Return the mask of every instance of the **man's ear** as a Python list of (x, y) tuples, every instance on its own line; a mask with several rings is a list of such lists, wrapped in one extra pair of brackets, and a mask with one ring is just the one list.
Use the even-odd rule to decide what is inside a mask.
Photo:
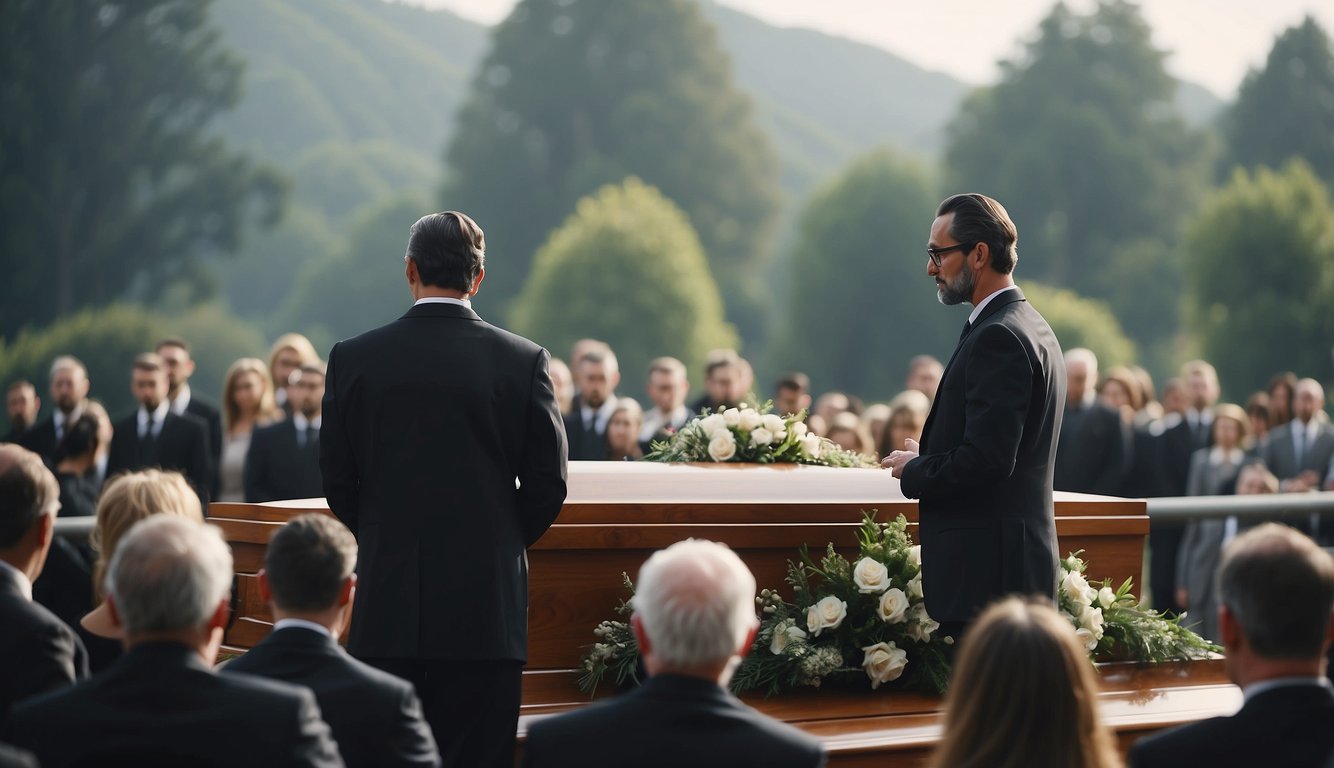
[(54, 528), (54, 522), (57, 515), (42, 513), (36, 522), (37, 528), (36, 533), (38, 550), (44, 550), (48, 548), (52, 540)]
[(757, 622), (749, 631), (746, 636), (742, 646), (737, 650), (736, 655), (740, 658), (745, 658), (751, 650), (758, 632), (760, 626)]
[(405, 271), (405, 275), (407, 280), (410, 285), (415, 285), (420, 283), (420, 275), (415, 261), (410, 258), (406, 260)]
[(272, 593), (269, 578), (266, 569), (261, 569), (258, 574), (258, 583), (261, 600), (267, 604), (272, 604)]
[(1234, 652), (1242, 648), (1245, 643), (1245, 636), (1240, 624), (1227, 605), (1219, 603), (1218, 612), (1219, 635), (1225, 650), (1230, 653)]
[(123, 634), (124, 630), (124, 626), (117, 607), (114, 597), (108, 593), (105, 599), (112, 626)]
[(480, 286), (485, 276), (485, 267), (479, 267), (478, 275), (472, 285), (471, 290), (469, 293), (469, 297), (475, 296), (480, 289)]
[(979, 242), (974, 248), (971, 254), (970, 259), (975, 270), (984, 269), (990, 261), (990, 256), (989, 245), (984, 242)]
[(210, 630), (216, 629), (223, 630), (226, 628), (230, 611), (230, 599), (231, 595), (229, 591), (219, 602), (213, 614), (209, 617), (207, 628)]
[(338, 608), (348, 605), (352, 601), (355, 591), (357, 579), (357, 575), (353, 572), (348, 578), (344, 579), (340, 587), (337, 603)]

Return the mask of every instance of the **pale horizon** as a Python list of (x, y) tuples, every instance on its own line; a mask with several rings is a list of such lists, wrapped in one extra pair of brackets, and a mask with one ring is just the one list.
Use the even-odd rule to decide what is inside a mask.
[[(975, 86), (994, 82), (998, 76), (997, 61), (1015, 56), (1053, 6), (1055, 0), (1011, 0), (1003, 5), (975, 1), (964, 3), (890, 3), (885, 0), (825, 0), (817, 6), (807, 0), (715, 0), (720, 4), (744, 12), (776, 26), (806, 28), (882, 48), (928, 70), (941, 71)], [(1201, 85), (1222, 99), (1231, 100), (1248, 70), (1262, 66), (1277, 34), (1311, 15), (1328, 31), (1334, 30), (1334, 3), (1305, 0), (1145, 0), (1139, 3), (1152, 30), (1155, 46), (1169, 52), (1165, 65), (1173, 76)], [(492, 26), (509, 14), (517, 0), (403, 0), (416, 5), (447, 9), (474, 21)], [(1070, 0), (1067, 4), (1080, 11), (1093, 7), (1093, 0)]]

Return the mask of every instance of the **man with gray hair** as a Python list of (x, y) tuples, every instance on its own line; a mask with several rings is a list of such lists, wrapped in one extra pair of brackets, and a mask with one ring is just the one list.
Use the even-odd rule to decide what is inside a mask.
[(35, 753), (45, 768), (79, 765), (306, 766), (340, 766), (344, 765), (309, 689), (244, 676), (219, 676), (212, 671), (227, 620), (233, 562), (219, 529), (169, 515), (155, 515), (136, 524), (118, 544), (107, 574), (107, 598), (113, 622), (123, 633), (126, 655), (108, 670), (72, 688), (33, 699), (16, 707), (9, 723), (7, 739)]
[(1334, 752), (1334, 694), (1325, 676), (1325, 655), (1334, 639), (1334, 558), (1307, 537), (1292, 529), (1269, 522), (1236, 538), (1225, 550), (1218, 575), (1219, 625), (1229, 676), (1243, 691), (1244, 705), (1234, 716), (1214, 718), (1144, 739), (1132, 748), (1129, 763), (1137, 768), (1190, 765), (1216, 766), (1233, 765), (1324, 766)]
[(637, 768), (702, 765), (761, 765), (771, 768), (822, 766), (825, 758), (822, 746), (811, 736), (747, 707), (725, 690), (734, 670), (753, 643), (759, 625), (755, 613), (755, 578), (736, 554), (721, 544), (694, 539), (677, 543), (652, 555), (639, 572), (632, 625), (649, 679), (637, 689), (616, 698), (600, 701), (583, 709), (534, 723), (529, 730), (523, 763), (530, 768), (588, 765), (591, 745), (611, 755), (632, 755)]
[(224, 667), (226, 673), (243, 673), (310, 687), (349, 767), (440, 766), (440, 756), (413, 685), (351, 657), (336, 643), (351, 610), (356, 582), (355, 568), (358, 550), (355, 538), (343, 524), (325, 514), (307, 513), (291, 520), (270, 537), (259, 579), (260, 595), (271, 605), (275, 624), (271, 634), (247, 653)]
[(12, 705), (26, 698), (64, 687), (87, 675), (87, 655), (73, 630), (48, 609), (33, 601), (33, 583), (42, 572), (53, 540), (54, 521), (60, 506), (58, 482), (38, 455), (14, 444), (0, 444), (0, 725), (4, 724)]
[(1119, 411), (1097, 399), (1098, 360), (1094, 352), (1086, 348), (1074, 348), (1063, 352), (1067, 376), (1067, 394), (1056, 457), (1053, 484), (1055, 490), (1104, 495), (1121, 495), (1130, 461), (1131, 436), (1130, 427), (1121, 417)]

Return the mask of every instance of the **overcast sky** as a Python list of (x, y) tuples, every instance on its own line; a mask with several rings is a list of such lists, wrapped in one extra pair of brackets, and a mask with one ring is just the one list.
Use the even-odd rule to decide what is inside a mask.
[[(742, 10), (776, 25), (806, 27), (880, 46), (926, 68), (945, 72), (977, 85), (995, 80), (997, 59), (1012, 55), (1054, 3), (1050, 0), (770, 0), (717, 0), (722, 4)], [(1158, 47), (1172, 52), (1167, 63), (1171, 73), (1205, 86), (1221, 97), (1231, 98), (1247, 69), (1262, 64), (1277, 32), (1299, 23), (1305, 14), (1314, 15), (1327, 32), (1334, 30), (1334, 0), (1142, 0), (1141, 5), (1152, 27)], [(415, 4), (448, 8), (466, 17), (491, 25), (509, 13), (516, 0), (407, 0)], [(1081, 11), (1092, 6), (1092, 0), (1071, 0), (1068, 4)]]

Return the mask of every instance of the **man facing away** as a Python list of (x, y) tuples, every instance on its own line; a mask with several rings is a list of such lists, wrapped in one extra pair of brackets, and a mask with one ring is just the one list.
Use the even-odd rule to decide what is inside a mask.
[(247, 653), (224, 666), (224, 672), (257, 675), (311, 688), (348, 768), (387, 766), (438, 766), (441, 762), (431, 733), (423, 718), (420, 701), (409, 683), (352, 658), (336, 643), (351, 607), (356, 583), (354, 568), (358, 549), (354, 537), (341, 523), (323, 514), (304, 514), (289, 521), (270, 538), (259, 580), (261, 596), (272, 608), (275, 623), (272, 633)]
[(321, 433), (321, 469), (329, 508), (359, 538), (358, 595), (347, 646), (355, 656), (415, 684), (446, 766), (513, 766), (522, 668), (527, 649), (527, 548), (537, 541), (559, 514), (566, 492), (566, 439), (547, 370), (548, 352), (532, 342), (483, 322), (469, 306), (485, 275), (482, 229), (463, 213), (449, 212), (427, 215), (413, 225), (406, 254), (406, 279), (416, 303), (397, 321), (335, 345), (329, 356)]
[(967, 301), (975, 306), (943, 375), (918, 444), (908, 440), (909, 450), (894, 450), (881, 464), (891, 468), (906, 497), (919, 499), (924, 588), (928, 610), (947, 636), (958, 636), (984, 605), (997, 597), (1014, 593), (1055, 598), (1058, 572), (1053, 496), (1053, 469), (1066, 392), (1066, 374), (1060, 346), (1046, 321), (1026, 300), (1011, 276), (1017, 261), (1017, 230), (1001, 203), (979, 194), (958, 194), (941, 202), (931, 228), (928, 245), (928, 274), (935, 279), (939, 302), (949, 306)]
[(113, 623), (123, 632), (126, 655), (107, 670), (71, 688), (30, 700), (14, 708), (6, 739), (35, 753), (45, 768), (100, 765), (197, 766), (343, 766), (336, 747), (309, 689), (251, 677), (218, 675), (212, 670), (228, 618), (233, 565), (230, 552), (218, 529), (171, 515), (154, 515), (136, 524), (117, 546), (107, 576), (107, 598)]
[(822, 766), (825, 760), (822, 746), (811, 736), (747, 707), (725, 689), (734, 671), (750, 648), (758, 628), (755, 612), (755, 578), (737, 555), (722, 544), (687, 539), (652, 555), (639, 572), (631, 622), (649, 678), (637, 689), (569, 713), (536, 722), (529, 729), (523, 764), (528, 768), (558, 768), (590, 765), (598, 754), (621, 756), (638, 768), (745, 765), (787, 768)]
[(1130, 763), (1134, 767), (1254, 765), (1324, 768), (1334, 754), (1334, 694), (1325, 675), (1325, 655), (1334, 639), (1334, 558), (1302, 533), (1270, 522), (1238, 536), (1226, 547), (1218, 574), (1219, 626), (1229, 677), (1243, 690), (1244, 704), (1235, 715), (1206, 720), (1143, 739), (1131, 748)]
[(58, 483), (37, 454), (13, 444), (0, 444), (0, 726), (4, 725), (12, 704), (32, 696), (68, 686), (89, 673), (85, 649), (72, 629), (46, 608), (33, 601), (33, 583), (42, 573), (53, 539), (54, 521), (60, 508)]

